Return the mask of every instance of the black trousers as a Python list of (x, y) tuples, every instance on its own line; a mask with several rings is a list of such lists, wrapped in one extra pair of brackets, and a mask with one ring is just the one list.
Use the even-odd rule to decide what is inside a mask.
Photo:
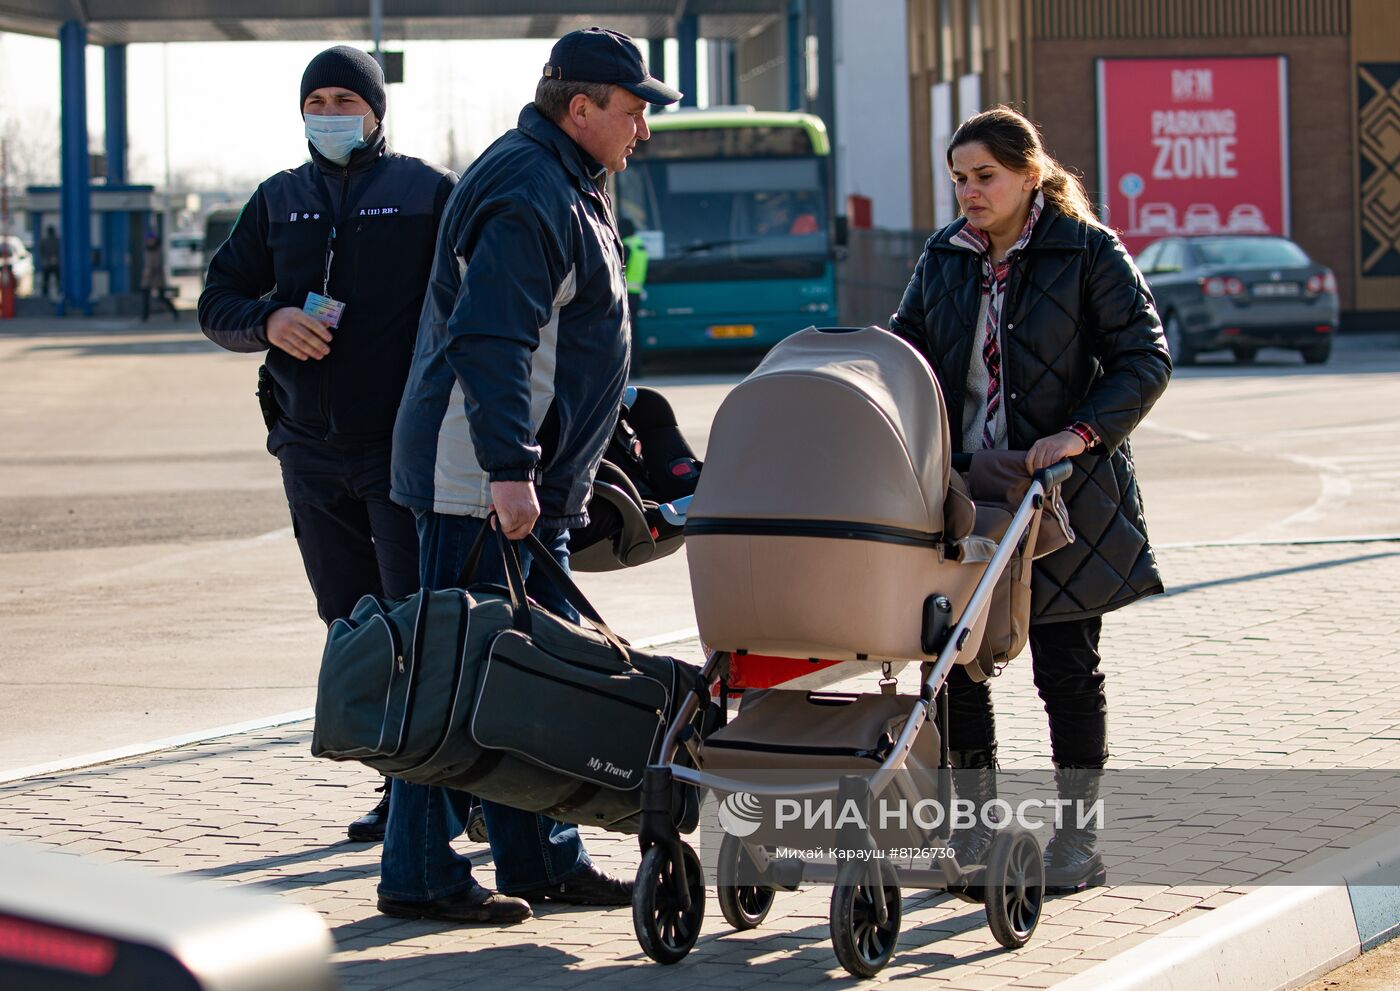
[(327, 624), (349, 615), (357, 601), (365, 594), (398, 598), (418, 591), (418, 539), (413, 512), (390, 501), (389, 445), (350, 449), (306, 441), (293, 441), (280, 445), (275, 453), (279, 459), (296, 538), (321, 617)]
[[(1058, 766), (1102, 768), (1108, 756), (1106, 741), (1107, 704), (1104, 689), (1104, 676), (1099, 670), (1101, 617), (1073, 621), (1031, 625), (1029, 639), (1034, 682), (1049, 717), (1051, 755)], [(949, 702), (949, 746), (951, 750), (987, 750), (996, 746), (996, 731), (989, 682), (973, 683), (960, 665), (956, 665), (948, 680)]]

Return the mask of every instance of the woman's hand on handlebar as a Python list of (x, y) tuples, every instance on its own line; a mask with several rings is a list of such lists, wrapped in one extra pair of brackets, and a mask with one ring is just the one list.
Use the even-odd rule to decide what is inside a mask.
[(1033, 474), (1040, 469), (1050, 466), (1064, 459), (1078, 455), (1085, 451), (1086, 445), (1083, 439), (1073, 430), (1065, 430), (1038, 440), (1027, 453), (1026, 460), (1027, 474)]

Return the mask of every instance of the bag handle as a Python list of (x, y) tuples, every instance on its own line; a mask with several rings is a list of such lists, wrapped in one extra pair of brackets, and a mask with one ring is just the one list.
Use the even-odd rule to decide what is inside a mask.
[[(635, 669), (624, 641), (615, 634), (550, 552), (532, 531), (524, 539), (532, 554), (534, 567), (538, 567), (571, 605), (605, 638), (628, 668)], [(515, 566), (519, 575), (519, 563), (515, 547), (511, 545), (509, 557), (514, 558)]]
[(501, 531), (497, 514), (493, 511), (488, 514), (486, 523), (478, 532), (459, 572), (457, 587), (466, 589), (476, 576), (486, 541), (491, 532), (495, 533), (501, 557), (513, 619), (512, 626), (528, 635), (531, 631), (531, 622), (522, 569), (514, 545)]
[[(526, 590), (516, 542), (508, 539), (500, 528), (497, 514), (493, 511), (488, 515), (487, 524), (480, 529), (468, 553), (459, 576), (459, 587), (466, 588), (478, 569), (488, 532), (496, 533), (513, 614), (512, 628), (529, 635), (533, 630)], [(534, 563), (564, 597), (606, 640), (626, 667), (635, 670), (625, 642), (614, 633), (541, 541), (531, 532), (523, 540), (531, 551)]]
[(496, 530), (512, 611), (512, 627), (528, 636), (532, 633), (532, 622), (522, 569), (515, 543), (507, 538), (498, 526)]
[(488, 516), (487, 524), (479, 530), (458, 575), (456, 587), (466, 589), (476, 576), (485, 542), (490, 531), (494, 529), (491, 525), (491, 521), (496, 515), (493, 510)]

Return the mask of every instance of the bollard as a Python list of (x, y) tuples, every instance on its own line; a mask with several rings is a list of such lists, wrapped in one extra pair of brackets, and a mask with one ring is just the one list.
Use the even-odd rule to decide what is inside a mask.
[(11, 266), (7, 263), (0, 266), (0, 319), (14, 319), (16, 310), (16, 294), (17, 282)]

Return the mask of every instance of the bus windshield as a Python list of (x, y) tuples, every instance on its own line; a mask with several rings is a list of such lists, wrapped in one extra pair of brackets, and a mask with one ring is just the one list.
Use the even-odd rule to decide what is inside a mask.
[(609, 180), (627, 265), (635, 354), (717, 348), (764, 349), (805, 326), (830, 322), (836, 315), (835, 257), (838, 250), (831, 184), (830, 141), (822, 120), (811, 114), (725, 107), (653, 114), (650, 140), (638, 142), (624, 169)]
[(648, 255), (652, 262), (696, 256), (753, 259), (825, 254), (827, 221), (819, 159), (696, 160), (636, 163), (619, 176), (622, 215), (632, 221), (648, 245)]
[(801, 127), (707, 127), (690, 130), (657, 128), (651, 140), (640, 145), (616, 180), (619, 218), (634, 227), (646, 248), (653, 281), (813, 277), (820, 274), (830, 255), (827, 159), (817, 153), (807, 132)]

